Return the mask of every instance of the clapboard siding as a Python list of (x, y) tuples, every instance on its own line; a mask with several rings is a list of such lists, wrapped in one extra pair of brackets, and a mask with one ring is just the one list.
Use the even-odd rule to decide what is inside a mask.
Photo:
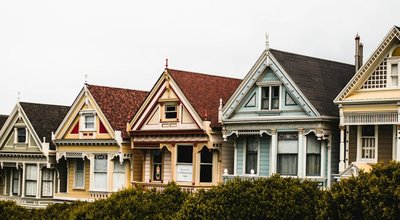
[(259, 166), (260, 174), (261, 176), (265, 176), (269, 175), (269, 167), (270, 159), (269, 161), (270, 151), (270, 146), (271, 140), (270, 136), (263, 136), (260, 140), (260, 162)]
[(355, 162), (356, 161), (357, 153), (357, 126), (350, 126), (349, 129), (349, 163)]
[(378, 131), (378, 161), (384, 161), (382, 162), (387, 163), (392, 159), (393, 139), (393, 126), (391, 125), (382, 125), (384, 126), (379, 126)]

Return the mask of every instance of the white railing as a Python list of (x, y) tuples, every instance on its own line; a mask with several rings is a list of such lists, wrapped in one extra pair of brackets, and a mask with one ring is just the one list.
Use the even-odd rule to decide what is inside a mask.
[(49, 205), (54, 203), (53, 199), (51, 198), (38, 198), (40, 199), (35, 198), (25, 197), (23, 198), (19, 196), (13, 196), (1, 195), (0, 197), (0, 201), (13, 201), (18, 205), (28, 208), (45, 208)]
[[(155, 189), (156, 191), (161, 192), (166, 188), (168, 184), (162, 183), (154, 183), (136, 182), (132, 182), (132, 186), (136, 188), (141, 188), (145, 190)], [(186, 185), (177, 185), (184, 191), (191, 194), (196, 192), (201, 189), (203, 190), (207, 190), (211, 188), (213, 186), (204, 186)]]
[(113, 192), (99, 192), (91, 191), (90, 194), (90, 198), (95, 200), (100, 199), (105, 199), (109, 197), (112, 193)]
[(348, 125), (369, 124), (396, 124), (398, 121), (398, 113), (396, 112), (386, 112), (382, 113), (354, 113), (346, 114), (345, 112), (344, 119), (344, 124)]

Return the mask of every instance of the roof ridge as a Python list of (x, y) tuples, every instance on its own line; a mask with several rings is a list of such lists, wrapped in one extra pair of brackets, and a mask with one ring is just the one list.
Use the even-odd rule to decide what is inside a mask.
[(316, 56), (305, 55), (297, 53), (289, 52), (276, 49), (271, 48), (268, 50), (274, 51), (290, 54), (298, 56), (306, 57), (307, 58), (311, 58), (313, 59), (325, 61), (337, 63), (344, 65), (355, 66), (352, 64), (346, 63), (333, 60), (331, 60), (323, 58), (315, 57)]
[(87, 84), (85, 84), (89, 86), (100, 87), (112, 89), (125, 90), (133, 91), (142, 92), (148, 92), (150, 91), (135, 89), (125, 88), (119, 87), (105, 86), (101, 85)]
[(184, 70), (175, 69), (167, 68), (165, 69), (169, 70), (183, 72), (187, 73), (196, 74), (208, 76), (213, 77), (223, 78), (230, 79), (238, 80), (242, 80), (243, 79), (231, 77), (225, 76), (216, 75), (207, 73), (202, 73), (190, 71)]
[(31, 104), (36, 105), (51, 106), (66, 107), (71, 107), (67, 105), (53, 104), (39, 103), (29, 102), (18, 102), (21, 104)]

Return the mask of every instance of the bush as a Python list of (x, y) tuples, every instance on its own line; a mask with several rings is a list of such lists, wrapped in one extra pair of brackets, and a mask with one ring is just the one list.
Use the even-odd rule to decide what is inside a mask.
[(365, 219), (398, 219), (400, 215), (400, 162), (391, 162), (390, 164), (386, 165), (379, 163), (375, 165), (370, 173), (361, 172), (358, 177), (353, 177), (341, 181), (333, 186), (330, 191), (328, 191), (324, 200), (325, 204), (324, 216), (336, 219), (346, 219), (350, 218)]
[(307, 217), (313, 219), (317, 217), (320, 205), (320, 201), (323, 196), (323, 192), (318, 189), (318, 183), (307, 181), (302, 182), (298, 179), (288, 178), (282, 178), (277, 175), (268, 178), (258, 179), (253, 181), (249, 180), (234, 179), (226, 184), (214, 188), (208, 191), (202, 191), (192, 196), (187, 200), (178, 214), (177, 219), (303, 219)]
[(18, 205), (15, 202), (11, 201), (0, 201), (0, 219), (9, 220), (30, 219), (28, 218), (32, 215), (31, 214), (29, 210)]

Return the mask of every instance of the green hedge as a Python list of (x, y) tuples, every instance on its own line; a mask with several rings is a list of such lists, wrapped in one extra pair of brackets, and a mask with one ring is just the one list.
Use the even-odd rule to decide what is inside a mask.
[(400, 163), (393, 162), (387, 165), (377, 164), (370, 173), (362, 173), (357, 177), (353, 177), (341, 181), (328, 190), (320, 190), (315, 182), (306, 181), (290, 178), (282, 178), (276, 175), (266, 179), (248, 180), (235, 179), (224, 185), (217, 186), (207, 191), (203, 191), (190, 195), (184, 192), (174, 183), (170, 184), (162, 193), (154, 190), (145, 191), (140, 189), (128, 189), (114, 194), (109, 198), (91, 203), (83, 202), (75, 202), (67, 204), (56, 204), (49, 206), (45, 209), (29, 210), (8, 201), (0, 201), (0, 219), (55, 219), (59, 220), (68, 219), (400, 219)]

